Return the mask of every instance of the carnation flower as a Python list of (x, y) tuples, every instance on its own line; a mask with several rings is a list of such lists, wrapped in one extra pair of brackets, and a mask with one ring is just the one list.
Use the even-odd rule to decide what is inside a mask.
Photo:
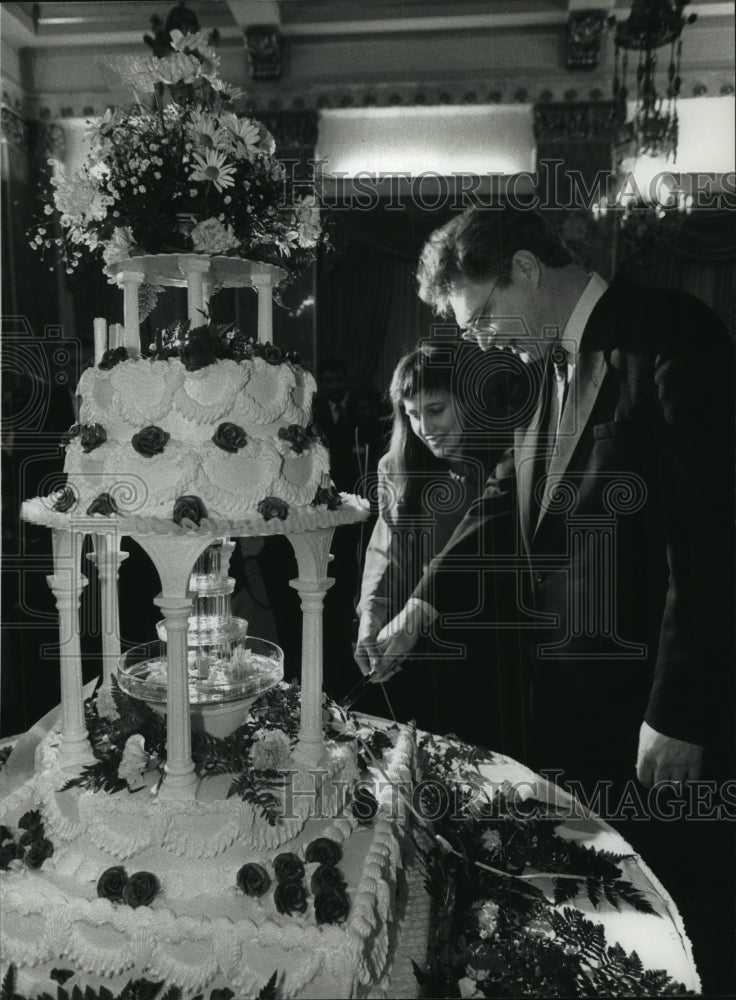
[(201, 63), (195, 56), (181, 52), (175, 52), (168, 56), (158, 59), (155, 68), (160, 81), (170, 84), (192, 84), (201, 74)]
[(218, 219), (211, 218), (199, 222), (192, 230), (190, 234), (195, 252), (205, 254), (226, 254), (230, 251), (239, 249), (240, 242), (235, 235), (232, 227), (224, 224)]
[(223, 189), (234, 185), (234, 178), (235, 168), (227, 162), (225, 154), (218, 150), (206, 150), (203, 158), (198, 152), (193, 155), (196, 166), (189, 177), (189, 181), (208, 181), (212, 183), (218, 192), (222, 192)]
[(500, 911), (498, 904), (492, 901), (486, 901), (479, 909), (477, 918), (480, 936), (484, 939), (492, 937), (496, 933)]
[(314, 195), (307, 195), (296, 206), (297, 232), (297, 239), (300, 247), (307, 248), (315, 246), (321, 233), (320, 214)]

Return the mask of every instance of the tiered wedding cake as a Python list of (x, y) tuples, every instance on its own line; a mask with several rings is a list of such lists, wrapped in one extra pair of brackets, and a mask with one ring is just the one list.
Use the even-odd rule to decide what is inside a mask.
[[(353, 498), (339, 496), (330, 483), (328, 454), (310, 418), (314, 381), (296, 356), (285, 355), (270, 343), (272, 286), (284, 276), (273, 256), (314, 246), (320, 234), (312, 198), (277, 210), (271, 188), (283, 194), (284, 172), (273, 156), (273, 141), (259, 124), (232, 111), (226, 90), (208, 65), (213, 56), (201, 37), (175, 36), (172, 56), (149, 62), (153, 76), (180, 84), (178, 101), (155, 112), (108, 113), (97, 130), (91, 165), (82, 176), (57, 182), (56, 205), (71, 246), (102, 247), (108, 273), (124, 288), (125, 330), (98, 325), (95, 364), (81, 376), (79, 420), (66, 451), (64, 488), (24, 504), (24, 518), (53, 528), (55, 571), (49, 578), (61, 615), (62, 721), (38, 742), (33, 776), (10, 792), (2, 806), (3, 964), (16, 966), (20, 996), (49, 991), (49, 976), (103, 997), (133, 979), (162, 980), (188, 995), (342, 997), (362, 995), (386, 976), (396, 947), (398, 890), (408, 815), (394, 795), (415, 776), (415, 748), (412, 730), (362, 728), (321, 695), (321, 614), (331, 530), (367, 514)], [(190, 730), (187, 637), (191, 614), (190, 575), (194, 560), (219, 538), (275, 531), (288, 535), (297, 553), (304, 622), (301, 694), (281, 684), (264, 697), (227, 740)], [(109, 663), (120, 651), (114, 628), (106, 630), (105, 682), (92, 703), (83, 708), (77, 610), (85, 582), (79, 570), (83, 534), (93, 536), (105, 610), (116, 603), (119, 534), (132, 535), (152, 557), (161, 578), (167, 659), (166, 719), (118, 689)], [(145, 358), (140, 356), (139, 286), (186, 286), (189, 320), (158, 336)], [(256, 287), (259, 297), (258, 339), (208, 322), (211, 291), (227, 285)], [(166, 207), (170, 202), (206, 214), (185, 228)], [(154, 179), (164, 185), (168, 201), (146, 214)]]

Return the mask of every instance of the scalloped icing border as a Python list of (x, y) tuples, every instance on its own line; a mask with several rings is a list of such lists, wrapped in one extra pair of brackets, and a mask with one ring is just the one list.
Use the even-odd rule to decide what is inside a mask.
[(89, 516), (77, 510), (64, 513), (52, 510), (53, 497), (37, 497), (23, 502), (20, 514), (22, 520), (54, 529), (87, 533), (101, 533), (110, 532), (125, 535), (199, 535), (216, 539), (226, 536), (237, 537), (282, 534), (286, 535), (336, 527), (365, 520), (370, 514), (368, 501), (355, 495), (341, 494), (342, 504), (336, 511), (329, 511), (326, 505), (302, 507), (289, 507), (288, 517), (283, 521), (277, 518), (267, 521), (257, 512), (237, 518), (204, 517), (198, 528), (186, 528), (162, 517), (135, 515), (108, 516), (97, 514)]

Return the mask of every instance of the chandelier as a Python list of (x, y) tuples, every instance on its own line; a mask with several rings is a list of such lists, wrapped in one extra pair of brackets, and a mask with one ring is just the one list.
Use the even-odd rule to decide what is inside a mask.
[[(676, 160), (678, 136), (677, 100), (680, 90), (681, 33), (685, 25), (693, 23), (697, 15), (683, 16), (682, 11), (690, 0), (633, 0), (630, 14), (626, 21), (617, 24), (614, 16), (609, 23), (616, 23), (615, 40), (615, 67), (613, 85), (613, 97), (617, 107), (618, 130), (614, 140), (614, 151), (618, 165), (626, 157), (653, 156)], [(666, 92), (661, 96), (656, 88), (657, 49), (670, 45)], [(633, 116), (628, 119), (628, 102), (630, 98), (628, 85), (629, 53), (636, 53), (636, 89)]]

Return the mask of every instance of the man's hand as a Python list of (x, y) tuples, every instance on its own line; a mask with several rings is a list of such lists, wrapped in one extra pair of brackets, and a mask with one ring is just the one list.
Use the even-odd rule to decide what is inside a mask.
[(703, 753), (702, 746), (661, 734), (644, 722), (640, 729), (636, 773), (640, 782), (647, 787), (663, 781), (674, 782), (694, 781), (700, 777)]
[(354, 655), (355, 661), (364, 675), (371, 673), (380, 659), (380, 655), (376, 646), (376, 638), (384, 623), (377, 615), (365, 611), (360, 618), (357, 641)]

